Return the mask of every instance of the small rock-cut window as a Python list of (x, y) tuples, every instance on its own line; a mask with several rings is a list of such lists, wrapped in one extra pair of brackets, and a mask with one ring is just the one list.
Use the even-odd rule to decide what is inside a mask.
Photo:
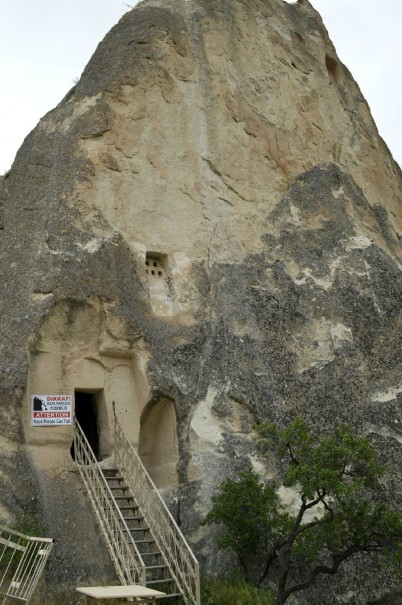
[(146, 274), (154, 276), (163, 279), (165, 278), (164, 269), (162, 264), (160, 260), (152, 257), (147, 257), (146, 264)]
[(174, 315), (176, 311), (175, 306), (176, 296), (173, 278), (171, 274), (169, 263), (168, 256), (162, 254), (149, 252), (146, 256), (145, 265), (146, 273), (148, 277), (149, 292), (151, 305), (154, 313), (163, 316), (170, 316)]

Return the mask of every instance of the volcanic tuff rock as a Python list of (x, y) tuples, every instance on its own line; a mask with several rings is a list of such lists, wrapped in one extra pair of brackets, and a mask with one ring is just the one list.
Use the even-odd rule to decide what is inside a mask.
[[(386, 481), (390, 501), (398, 505), (401, 462), (401, 294), (402, 174), (378, 133), (360, 89), (338, 57), (318, 14), (307, 0), (291, 4), (278, 0), (145, 0), (124, 16), (100, 44), (76, 85), (25, 140), (9, 173), (0, 180), (1, 298), (0, 383), (0, 518), (11, 523), (27, 510), (36, 512), (59, 542), (50, 577), (65, 584), (102, 575), (97, 560), (102, 550), (94, 531), (89, 531), (90, 514), (70, 457), (71, 427), (29, 427), (30, 396), (34, 393), (92, 392), (97, 399), (102, 456), (112, 454), (111, 400), (151, 472), (165, 494), (202, 563), (225, 565), (211, 548), (210, 537), (198, 524), (209, 507), (211, 492), (220, 480), (251, 462), (262, 469), (251, 436), (251, 425), (259, 417), (285, 423), (298, 413), (323, 431), (342, 420), (373, 438), (389, 468)], [(371, 574), (369, 566), (361, 570), (349, 594), (346, 571), (337, 582), (320, 586), (330, 601), (364, 603), (386, 584)], [(150, 275), (155, 262), (162, 274)]]

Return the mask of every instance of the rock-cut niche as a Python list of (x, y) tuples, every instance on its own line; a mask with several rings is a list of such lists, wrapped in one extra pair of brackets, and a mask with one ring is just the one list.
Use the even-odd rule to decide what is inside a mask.
[(176, 413), (174, 401), (167, 398), (162, 398), (157, 401), (149, 403), (145, 408), (141, 417), (141, 423), (139, 447), (139, 454), (152, 479), (158, 488), (164, 488), (178, 484), (177, 465), (179, 456), (176, 426)]
[(149, 292), (152, 309), (155, 315), (164, 316), (173, 316), (177, 311), (177, 304), (176, 295), (173, 278), (171, 270), (168, 255), (156, 252), (147, 252), (145, 262), (145, 269), (148, 280)]

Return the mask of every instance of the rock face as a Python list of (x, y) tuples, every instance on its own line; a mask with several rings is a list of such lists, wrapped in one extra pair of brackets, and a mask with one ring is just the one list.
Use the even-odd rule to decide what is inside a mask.
[[(59, 543), (49, 571), (49, 582), (70, 585), (111, 576), (70, 453), (72, 427), (30, 427), (30, 396), (35, 393), (90, 393), (96, 410), (101, 459), (113, 454), (112, 400), (130, 436), (205, 567), (224, 565), (199, 522), (208, 509), (212, 491), (221, 480), (252, 462), (269, 475), (275, 465), (258, 459), (251, 435), (252, 422), (262, 418), (285, 423), (298, 413), (322, 431), (341, 421), (372, 437), (389, 467), (386, 480), (390, 501), (398, 505), (402, 442), (401, 415), (402, 174), (379, 136), (366, 103), (347, 69), (341, 64), (319, 16), (307, 0), (289, 4), (281, 0), (144, 0), (115, 26), (98, 47), (78, 83), (25, 140), (10, 172), (0, 180), (1, 320), (0, 361), (0, 521), (14, 523), (27, 511), (36, 513)], [(355, 575), (351, 592), (346, 569), (336, 583), (322, 583), (320, 590), (328, 602), (366, 603), (369, 597), (381, 596), (385, 583), (366, 566)]]

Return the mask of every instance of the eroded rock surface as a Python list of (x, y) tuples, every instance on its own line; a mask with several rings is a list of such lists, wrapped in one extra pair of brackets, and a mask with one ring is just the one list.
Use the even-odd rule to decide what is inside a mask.
[[(101, 456), (112, 454), (112, 400), (154, 478), (162, 488), (203, 565), (223, 565), (199, 523), (209, 506), (211, 493), (222, 478), (252, 462), (269, 475), (275, 472), (274, 462), (258, 460), (250, 428), (259, 417), (285, 423), (298, 413), (323, 431), (341, 421), (372, 437), (389, 469), (386, 479), (390, 501), (398, 506), (402, 443), (401, 320), (401, 173), (378, 133), (360, 89), (338, 57), (318, 14), (307, 0), (291, 4), (279, 0), (145, 0), (123, 17), (98, 47), (77, 85), (25, 140), (10, 172), (0, 182), (1, 295), (0, 386), (0, 518), (12, 524), (26, 510), (36, 511), (58, 541), (57, 561), (51, 565), (50, 576), (67, 585), (104, 573), (97, 561), (102, 554), (70, 455), (71, 428), (29, 427), (30, 394), (83, 391), (95, 394), (101, 428)], [(343, 603), (364, 603), (385, 585), (367, 569), (348, 587), (346, 570), (336, 585), (322, 583), (324, 594)], [(80, 560), (75, 546), (80, 539), (84, 557)]]

